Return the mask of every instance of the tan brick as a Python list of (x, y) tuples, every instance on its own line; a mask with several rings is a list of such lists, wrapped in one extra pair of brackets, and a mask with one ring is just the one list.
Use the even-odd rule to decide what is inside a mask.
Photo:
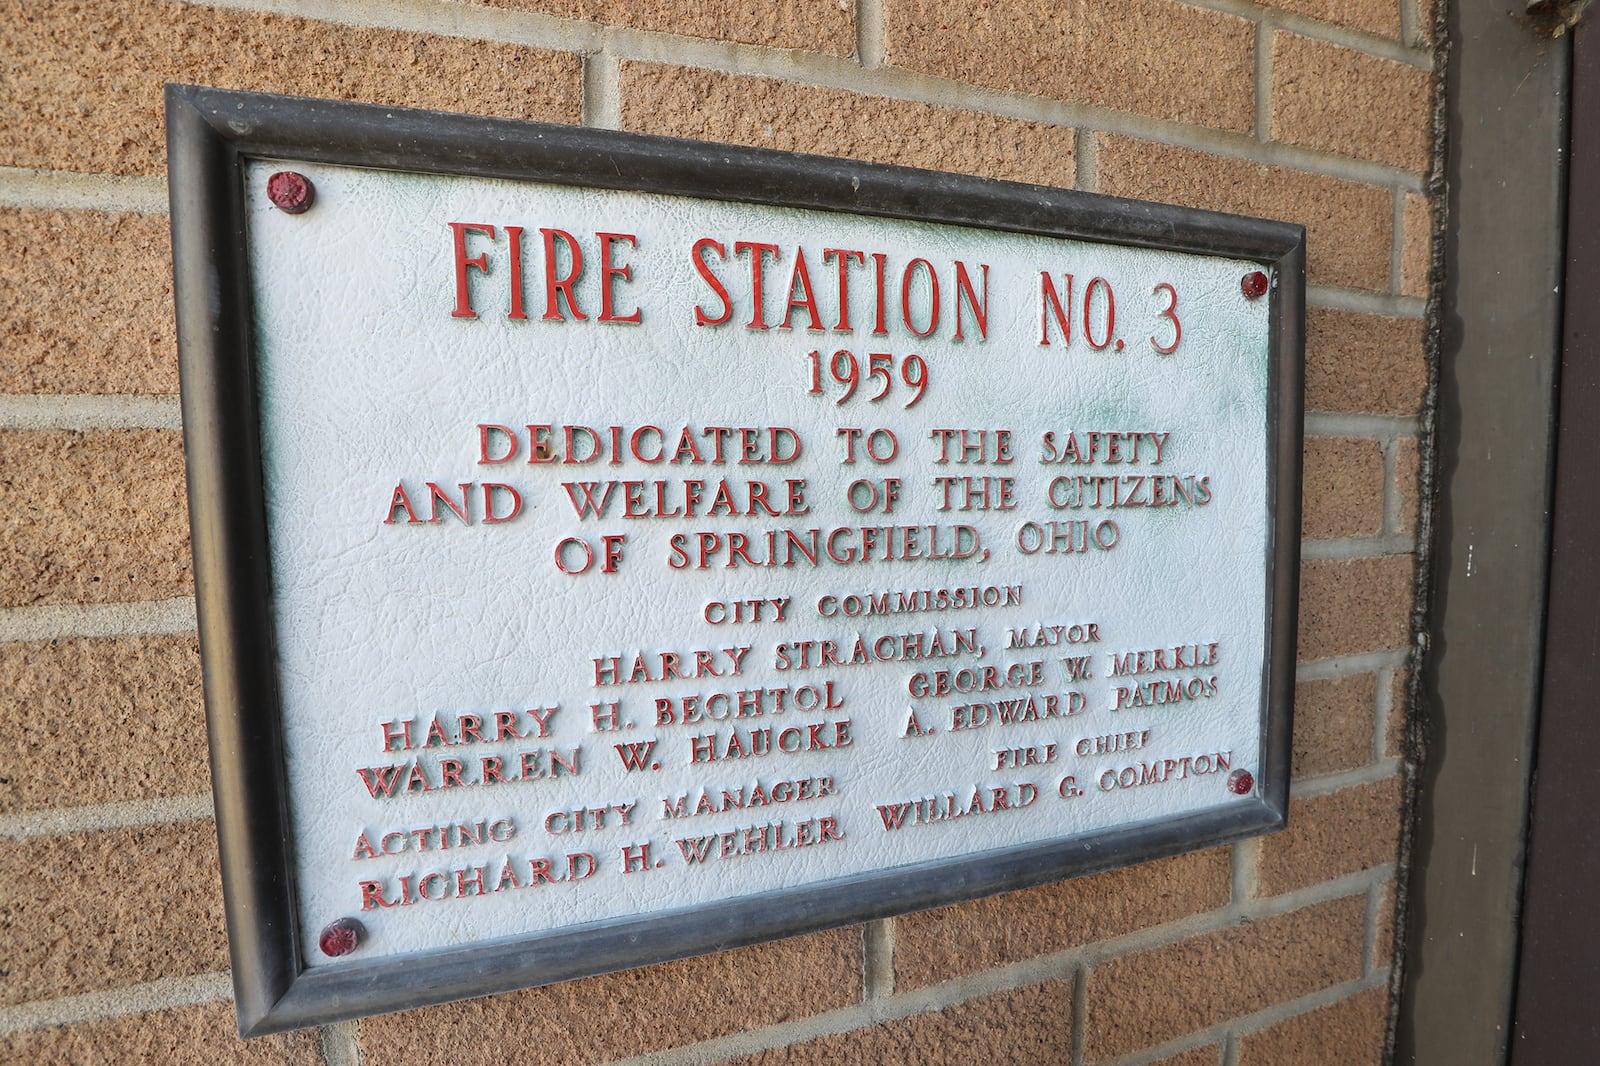
[(1372, 672), (1337, 679), (1299, 682), (1296, 686), (1292, 770), (1295, 779), (1357, 768), (1371, 763), (1377, 678)]
[(0, 393), (169, 393), (177, 391), (174, 321), (167, 219), (161, 216), (93, 211), (8, 210), (0, 210)]
[(988, 177), (1060, 186), (1073, 185), (1074, 129), (758, 77), (639, 62), (625, 62), (621, 68), (623, 129), (854, 158), (867, 161), (968, 173)]
[(1278, 31), (1272, 42), (1272, 137), (1283, 142), (1426, 173), (1431, 169), (1432, 137), (1432, 74), (1428, 70), (1351, 50), (1329, 42)]
[(1291, 801), (1288, 826), (1285, 831), (1262, 838), (1259, 866), (1259, 890), (1262, 895), (1277, 895), (1396, 861), (1401, 819), (1400, 778), (1392, 777), (1372, 784), (1352, 786), (1330, 794)]
[(1088, 977), (1085, 1025), (1085, 1061), (1092, 1062), (1141, 1049), (1353, 979), (1360, 975), (1366, 899), (1359, 895), (1313, 906), (1114, 959), (1095, 968)]
[(1438, 34), (1437, 22), (1440, 10), (1438, 0), (1416, 0), (1417, 8), (1417, 35), (1418, 39), (1417, 44), (1423, 46), (1430, 45), (1436, 42)]
[(563, 122), (578, 122), (581, 103), (581, 62), (579, 56), (516, 45), (349, 26), (276, 15), (183, 4), (170, 0), (128, 0), (115, 4), (82, 0), (59, 0), (0, 20), (0, 165), (117, 173), (160, 174), (165, 166), (161, 83), (170, 81)]
[(780, 4), (764, 4), (741, 0), (699, 0), (691, 4), (662, 0), (631, 0), (626, 4), (605, 0), (481, 0), (492, 6), (540, 12), (558, 17), (632, 27), (637, 29), (772, 47), (818, 51), (840, 56), (852, 55), (855, 48), (854, 5), (836, 0), (788, 0)]
[(1372, 536), (1383, 530), (1385, 479), (1383, 453), (1378, 441), (1368, 438), (1342, 437), (1309, 437), (1305, 440), (1303, 481), (1302, 538), (1307, 539)]
[(1408, 415), (1420, 412), (1427, 385), (1428, 371), (1423, 344), (1426, 324), (1420, 319), (1393, 318), (1348, 311), (1314, 307), (1307, 310), (1305, 385), (1307, 410)]
[(1404, 649), (1409, 646), (1411, 613), (1414, 593), (1412, 555), (1393, 556), (1337, 561), (1314, 560), (1303, 563), (1301, 571), (1298, 658), (1303, 661), (1389, 649)]
[(195, 822), (4, 841), (0, 843), (0, 955), (8, 972), (0, 987), (0, 1002), (10, 1004), (114, 988), (165, 978), (226, 971), (228, 963), (213, 823)]
[(24, 723), (19, 757), (8, 759), (0, 780), (0, 814), (146, 798), (192, 795), (208, 790), (204, 717), (197, 640), (191, 635), (48, 641), (0, 645), (0, 716), (13, 723)]
[(1410, 0), (1261, 0), (1266, 6), (1299, 14), (1322, 21), (1348, 27), (1391, 38), (1398, 39), (1401, 31), (1399, 4)]
[(1419, 443), (1416, 438), (1402, 437), (1395, 441), (1394, 473), (1393, 478), (1399, 501), (1398, 513), (1395, 517), (1395, 532), (1407, 534), (1415, 533), (1420, 506), (1420, 468)]
[(1025, 1066), (1068, 1061), (1071, 1047), (1072, 981), (1057, 981), (985, 996), (936, 1011), (876, 1025), (871, 1028), (835, 1034), (729, 1061), (728, 1066), (801, 1066), (807, 1064), (834, 1066), (964, 1066), (981, 1062), (988, 1066)]
[(1307, 230), (1307, 271), (1309, 282), (1387, 291), (1389, 284), (1393, 215), (1391, 193), (1376, 186), (1109, 134), (1097, 134), (1097, 192), (1233, 213), (1266, 217), (1304, 225)]
[(1231, 865), (1229, 849), (1216, 848), (1121, 870), (906, 916), (896, 920), (895, 953), (895, 987), (900, 991), (1070, 948), (1224, 906), (1231, 896)]
[(1371, 965), (1371, 971), (1382, 971), (1393, 964), (1396, 950), (1395, 940), (1397, 911), (1395, 885), (1392, 880), (1381, 885)]
[(1254, 26), (1243, 18), (1165, 0), (1128, 0), (1114, 4), (1089, 3), (1049, 4), (1033, 0), (998, 0), (976, 5), (954, 0), (884, 0), (886, 61), (891, 65), (985, 87), (1038, 95), (1234, 131), (1252, 131), (1254, 118)]
[(1410, 706), (1410, 671), (1405, 669), (1395, 669), (1392, 675), (1390, 691), (1390, 706), (1385, 726), (1385, 754), (1390, 757), (1403, 757), (1406, 753), (1407, 729)]
[(13, 1063), (66, 1064), (77, 1066), (123, 1066), (134, 1063), (159, 1063), (163, 1066), (321, 1066), (323, 1059), (317, 1029), (243, 1040), (237, 1036), (232, 1002), (218, 1002), (104, 1019), (55, 1028), (18, 1032), (0, 1038), (0, 1060)]
[(539, 1062), (602, 1062), (802, 1018), (858, 1002), (862, 995), (861, 931), (848, 928), (512, 994), (362, 1020), (358, 1028), (362, 1058), (367, 1063), (406, 1063), (410, 1066), (498, 1066), (507, 1061), (508, 1049), (537, 1049)]
[(1382, 1061), (1388, 1020), (1387, 988), (1373, 988), (1239, 1038), (1238, 1066), (1282, 1066), (1291, 1062), (1297, 1066), (1365, 1066)]
[(1410, 297), (1424, 297), (1428, 296), (1432, 263), (1432, 246), (1434, 221), (1431, 202), (1427, 197), (1408, 192), (1405, 197), (1402, 219), (1403, 228), (1401, 294)]
[(7, 516), (9, 536), (0, 541), (0, 607), (57, 602), (102, 602), (168, 598), (190, 593), (192, 585), (181, 441), (176, 432), (150, 430), (93, 432), (0, 431), (0, 513)]

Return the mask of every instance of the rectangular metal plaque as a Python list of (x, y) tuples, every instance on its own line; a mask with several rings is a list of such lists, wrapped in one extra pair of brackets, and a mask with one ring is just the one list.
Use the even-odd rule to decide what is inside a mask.
[(944, 174), (589, 130), (174, 87), (168, 109), (185, 432), (216, 801), (241, 1032), (259, 1033), (602, 972), (923, 908), (1238, 839), (1284, 822), (1297, 572), (1303, 257), (1300, 227)]

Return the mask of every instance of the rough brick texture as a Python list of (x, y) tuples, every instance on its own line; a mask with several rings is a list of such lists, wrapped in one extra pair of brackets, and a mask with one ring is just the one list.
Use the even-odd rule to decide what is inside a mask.
[(896, 920), (895, 986), (903, 990), (1065, 949), (1223, 906), (1229, 901), (1231, 889), (1230, 849), (1218, 848), (1095, 876), (911, 915)]
[(1432, 74), (1425, 69), (1361, 53), (1331, 43), (1281, 31), (1272, 36), (1272, 137), (1294, 144), (1425, 173), (1429, 168), (1432, 145)]
[(1402, 757), (1405, 753), (1409, 704), (1409, 693), (1410, 671), (1403, 669), (1393, 670), (1390, 688), (1390, 706), (1385, 725), (1385, 754), (1391, 757)]
[(1397, 861), (1399, 825), (1396, 815), (1400, 805), (1400, 778), (1392, 777), (1373, 784), (1353, 786), (1330, 794), (1291, 801), (1288, 828), (1262, 839), (1259, 855), (1259, 893), (1270, 896), (1285, 893), (1330, 879)]
[(826, 1063), (830, 1066), (960, 1066), (980, 1062), (990, 1066), (1025, 1066), (1068, 1061), (1071, 1047), (1072, 982), (1060, 981), (984, 996), (944, 1010), (884, 1023), (869, 1029), (837, 1034), (732, 1060), (728, 1066), (803, 1066)]
[(1263, 0), (1266, 6), (1307, 16), (1322, 21), (1392, 38), (1398, 39), (1401, 31), (1399, 4), (1409, 0)]
[(1393, 482), (1398, 498), (1397, 512), (1394, 516), (1394, 531), (1410, 535), (1416, 531), (1419, 514), (1420, 486), (1420, 465), (1419, 442), (1416, 438), (1402, 437), (1395, 440), (1395, 448)]
[(1378, 441), (1367, 438), (1348, 438), (1309, 437), (1305, 441), (1303, 483), (1302, 536), (1306, 539), (1373, 536), (1383, 528), (1385, 494), (1385, 475), (1383, 455)]
[(1366, 673), (1330, 680), (1305, 681), (1297, 684), (1295, 697), (1292, 777), (1298, 778), (1349, 770), (1368, 764), (1372, 758), (1377, 679), (1375, 674)]
[(1392, 965), (1395, 957), (1396, 913), (1396, 903), (1395, 882), (1389, 881), (1380, 888), (1376, 927), (1374, 931), (1372, 956), (1369, 969), (1373, 971), (1380, 971)]
[(622, 64), (622, 124), (625, 129), (780, 149), (845, 156), (868, 161), (968, 173), (982, 176), (1060, 186), (1073, 184), (1074, 129), (790, 83), (768, 78), (731, 75), (706, 70), (631, 62)]
[(1405, 196), (1403, 212), (1403, 244), (1401, 294), (1411, 297), (1426, 297), (1432, 262), (1433, 211), (1430, 200), (1422, 195), (1409, 193)]
[(86, 1022), (64, 1027), (25, 1031), (0, 1037), (0, 1060), (16, 1063), (58, 1063), (76, 1066), (123, 1066), (135, 1063), (159, 1063), (163, 1066), (320, 1066), (324, 1061), (317, 1030), (241, 1040), (236, 1034), (232, 1003), (220, 1002)]
[(1235, 16), (1162, 0), (1127, 0), (1117, 3), (1044, 4), (1033, 0), (998, 0), (976, 6), (955, 0), (883, 0), (885, 50), (888, 64), (980, 86), (1040, 95), (1234, 131), (1253, 129), (1254, 29), (1248, 21)]
[(0, 513), (7, 516), (10, 534), (0, 541), (0, 607), (59, 602), (108, 602), (169, 598), (191, 592), (191, 570), (181, 442), (177, 433), (153, 430), (88, 432), (0, 431)]
[(831, 0), (788, 0), (780, 4), (753, 3), (748, 0), (702, 0), (691, 4), (662, 0), (623, 3), (605, 0), (479, 0), (495, 7), (533, 11), (564, 18), (583, 20), (647, 30), (772, 47), (806, 49), (845, 57), (855, 51), (854, 5)]
[(1425, 323), (1420, 319), (1407, 319), (1314, 307), (1307, 309), (1305, 386), (1307, 410), (1408, 415), (1419, 413), (1427, 385), (1427, 368), (1424, 347)]
[[(162, 216), (88, 211), (0, 210), (0, 393), (171, 393), (178, 389), (168, 219)], [(61, 277), (71, 275), (75, 283), (71, 288), (60, 286)]]
[(1300, 592), (1299, 659), (1309, 660), (1374, 651), (1407, 648), (1413, 597), (1413, 558), (1410, 554), (1343, 561), (1309, 561), (1302, 564)]
[(168, 81), (562, 122), (578, 121), (581, 97), (581, 63), (578, 56), (507, 44), (316, 23), (303, 19), (182, 4), (169, 0), (134, 0), (113, 4), (88, 0), (65, 0), (28, 7), (27, 15), (0, 19), (0, 165), (115, 173), (160, 174), (165, 164), (161, 84)]
[(0, 983), (0, 1003), (8, 1004), (121, 987), (163, 978), (226, 971), (228, 964), (213, 824), (206, 821), (0, 842), (0, 966), (6, 971)]
[(527, 1061), (543, 1063), (601, 1062), (806, 1017), (859, 1001), (862, 993), (861, 937), (858, 930), (840, 930), (512, 994), (362, 1020), (359, 1030), (363, 1062), (404, 1062), (411, 1066), (501, 1066), (510, 1047)]
[(204, 740), (205, 730), (197, 640), (191, 635), (48, 641), (0, 645), (0, 714), (8, 721), (30, 723), (21, 733), (21, 751), (0, 774), (0, 814), (147, 798), (192, 795), (209, 789)]
[(1389, 288), (1393, 211), (1391, 194), (1380, 187), (1110, 134), (1097, 134), (1098, 192), (1295, 222), (1307, 228), (1307, 273), (1309, 282), (1382, 291)]
[(1296, 1066), (1365, 1066), (1382, 1060), (1387, 1020), (1386, 989), (1376, 988), (1340, 1000), (1331, 1005), (1296, 1016), (1267, 1028), (1242, 1036), (1239, 1041), (1238, 1066), (1281, 1066), (1292, 1063)]
[(1085, 1028), (1085, 1061), (1093, 1062), (1138, 1050), (1359, 977), (1367, 898), (1357, 895), (1114, 959), (1095, 968), (1088, 977)]

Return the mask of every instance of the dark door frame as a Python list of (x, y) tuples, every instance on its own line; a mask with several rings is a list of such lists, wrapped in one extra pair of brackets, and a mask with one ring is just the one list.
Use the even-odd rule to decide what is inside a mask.
[(1543, 677), (1523, 897), (1520, 953), (1510, 1060), (1512, 1066), (1545, 1066), (1592, 1061), (1600, 1042), (1600, 1013), (1592, 1004), (1600, 979), (1600, 856), (1592, 805), (1600, 792), (1600, 556), (1593, 535), (1600, 516), (1600, 326), (1600, 206), (1592, 192), (1600, 188), (1600, 43), (1592, 29), (1580, 29), (1574, 39), (1571, 74), (1563, 329)]
[(1444, 285), (1435, 309), (1438, 375), (1432, 581), (1416, 736), (1415, 815), (1403, 919), (1404, 965), (1394, 1062), (1427, 1066), (1503, 1066), (1511, 1033), (1530, 777), (1539, 701), (1560, 320), (1569, 37), (1551, 41), (1517, 18), (1522, 6), (1459, 0), (1450, 4), (1446, 106), (1447, 192), (1442, 234)]

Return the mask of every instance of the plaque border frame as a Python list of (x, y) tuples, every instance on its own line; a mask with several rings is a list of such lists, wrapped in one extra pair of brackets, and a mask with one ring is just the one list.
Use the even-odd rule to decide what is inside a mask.
[[(595, 975), (921, 910), (1242, 840), (1286, 825), (1297, 630), (1303, 406), (1305, 230), (1298, 225), (1053, 188), (818, 156), (584, 128), (168, 84), (165, 106), (183, 433), (214, 804), (239, 1033), (254, 1036)], [(306, 969), (301, 949), (275, 651), (244, 203), (244, 163), (257, 156), (412, 172), (528, 180), (932, 222), (1251, 260), (1270, 272), (1268, 443), (1267, 653), (1261, 695), (1263, 754), (1254, 801), (1155, 823), (803, 886), (774, 896), (581, 926), (411, 956)]]

